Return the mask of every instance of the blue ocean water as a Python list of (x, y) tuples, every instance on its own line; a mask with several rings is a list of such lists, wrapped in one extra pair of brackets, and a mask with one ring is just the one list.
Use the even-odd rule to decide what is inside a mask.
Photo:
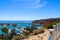
[[(17, 27), (10, 26), (6, 26), (6, 28), (11, 29), (17, 28), (16, 29), (19, 27), (24, 28), (33, 26), (32, 25), (32, 21), (0, 21), (0, 24), (8, 24), (6, 23), (13, 24), (17, 24)], [(0, 26), (0, 34), (6, 34), (2, 32), (1, 29), (4, 27)], [(20, 31), (18, 30), (14, 31), (17, 33)], [(40, 27), (40, 26), (39, 25), (39, 27)]]

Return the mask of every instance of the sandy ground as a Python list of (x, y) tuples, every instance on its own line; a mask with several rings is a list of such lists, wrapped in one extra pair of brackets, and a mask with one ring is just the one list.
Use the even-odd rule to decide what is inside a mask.
[(46, 31), (42, 34), (34, 35), (35, 36), (30, 36), (27, 38), (22, 40), (48, 40), (49, 31), (48, 30), (44, 30)]

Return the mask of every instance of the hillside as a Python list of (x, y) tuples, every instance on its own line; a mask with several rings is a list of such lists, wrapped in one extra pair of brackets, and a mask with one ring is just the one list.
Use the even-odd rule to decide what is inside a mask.
[(32, 22), (33, 25), (40, 24), (45, 24), (43, 23), (49, 21), (54, 22), (55, 21), (60, 22), (60, 18), (50, 18), (48, 19), (44, 19), (36, 20)]
[(45, 32), (41, 34), (30, 36), (27, 38), (22, 40), (48, 40), (49, 32), (48, 30), (45, 30)]

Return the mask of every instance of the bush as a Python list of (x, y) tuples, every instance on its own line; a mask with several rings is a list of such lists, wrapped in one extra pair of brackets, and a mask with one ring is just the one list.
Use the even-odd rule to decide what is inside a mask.
[(40, 34), (45, 32), (43, 28), (41, 28), (39, 34), (40, 32)]
[(49, 29), (53, 29), (53, 25), (48, 25), (44, 28)]
[(34, 31), (32, 30), (38, 29), (36, 27), (32, 26), (30, 27), (26, 27), (25, 30), (29, 31), (31, 33)]
[(44, 27), (47, 29), (53, 29), (53, 25), (56, 25), (58, 23), (60, 23), (60, 22), (55, 22), (57, 21), (53, 22), (49, 24), (48, 24)]
[(29, 36), (30, 32), (24, 32), (25, 37), (26, 36)]
[(33, 35), (41, 34), (44, 33), (44, 29), (42, 28), (38, 29), (36, 29), (33, 31)]
[(40, 31), (37, 29), (33, 31), (33, 35), (35, 35), (39, 34)]

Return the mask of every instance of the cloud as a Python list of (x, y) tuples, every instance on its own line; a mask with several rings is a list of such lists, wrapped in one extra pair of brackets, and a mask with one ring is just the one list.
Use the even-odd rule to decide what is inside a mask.
[(40, 3), (37, 5), (32, 8), (37, 8), (44, 7), (47, 3), (49, 1), (46, 1), (41, 4)]
[(27, 6), (26, 8), (39, 8), (44, 7), (47, 3), (49, 1), (45, 1), (41, 4), (39, 1), (39, 0), (35, 3), (37, 4), (32, 5), (29, 7)]
[[(11, 0), (15, 2), (17, 6), (19, 6), (20, 8), (40, 8), (40, 7), (44, 7), (47, 4), (48, 1), (47, 0)], [(43, 2), (42, 1), (43, 1)], [(42, 3), (41, 2), (42, 2)]]

